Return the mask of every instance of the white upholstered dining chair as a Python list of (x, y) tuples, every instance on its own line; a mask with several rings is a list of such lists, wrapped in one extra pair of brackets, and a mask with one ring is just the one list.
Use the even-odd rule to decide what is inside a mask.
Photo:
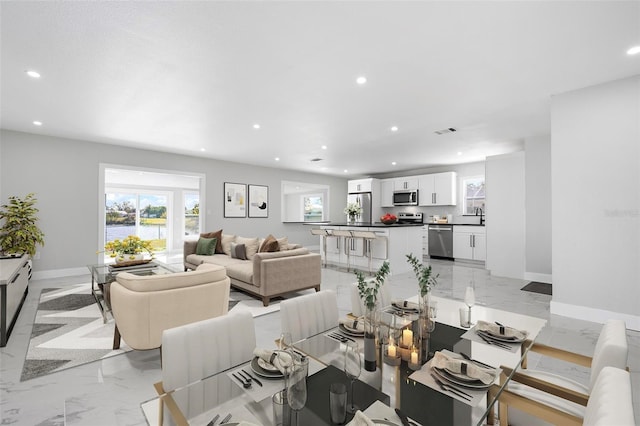
[[(524, 368), (517, 372), (508, 384), (508, 393), (500, 399), (499, 414), (501, 425), (533, 425), (555, 423), (567, 415), (566, 419), (585, 417), (585, 407), (601, 371), (608, 366), (625, 370), (627, 366), (628, 346), (624, 320), (609, 320), (604, 324), (596, 344), (592, 358), (582, 355), (537, 343), (533, 344), (529, 352), (535, 352), (585, 367), (590, 368), (590, 380), (587, 386), (565, 377), (545, 371)], [(512, 370), (503, 366), (504, 374), (509, 374)], [(571, 420), (562, 420), (563, 423)]]
[[(252, 315), (246, 311), (230, 314), (166, 330), (162, 334), (161, 360), (162, 364), (162, 381), (154, 385), (159, 395), (163, 394), (248, 361), (252, 359), (256, 343), (255, 327)], [(179, 405), (195, 412), (213, 404), (205, 398), (220, 398), (224, 392), (232, 392), (236, 387), (230, 387), (226, 389), (217, 388), (211, 392), (194, 392), (188, 396), (188, 401), (184, 400), (188, 395), (173, 396), (178, 399), (183, 398)], [(163, 399), (171, 411), (173, 420), (180, 419), (180, 415), (172, 407), (172, 398)], [(164, 404), (160, 408), (161, 425), (165, 413)]]
[[(364, 303), (361, 298), (359, 294), (358, 287), (358, 283), (353, 283), (351, 289), (351, 303), (352, 309), (351, 314), (356, 317), (360, 317), (365, 314), (365, 310)], [(379, 290), (378, 297), (378, 307), (381, 308), (391, 305), (392, 301), (390, 292), (386, 285), (382, 285)]]
[(325, 290), (315, 293), (301, 296), (285, 300), (280, 303), (281, 325), (283, 333), (290, 333), (293, 341), (299, 340), (332, 328), (338, 326), (339, 318), (336, 293), (332, 290)]

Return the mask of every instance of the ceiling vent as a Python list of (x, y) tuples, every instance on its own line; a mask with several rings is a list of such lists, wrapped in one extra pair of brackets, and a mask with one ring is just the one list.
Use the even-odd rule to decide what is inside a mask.
[(313, 158), (309, 161), (314, 162), (318, 162), (324, 160), (321, 158)]
[(436, 131), (435, 132), (436, 134), (441, 135), (449, 133), (452, 133), (458, 131), (454, 128), (447, 128), (442, 130)]

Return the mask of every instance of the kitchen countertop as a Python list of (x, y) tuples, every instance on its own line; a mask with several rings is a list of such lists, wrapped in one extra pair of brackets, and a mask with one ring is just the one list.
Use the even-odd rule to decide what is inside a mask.
[(421, 223), (395, 223), (391, 225), (386, 225), (381, 222), (357, 222), (353, 224), (342, 222), (336, 223), (316, 223), (315, 225), (329, 226), (360, 227), (371, 227), (375, 228), (377, 227), (382, 228), (405, 227), (420, 227), (424, 225)]
[(480, 226), (484, 227), (486, 225), (484, 224), (480, 225), (482, 224), (457, 223), (440, 223), (428, 222), (423, 223), (426, 225), (441, 225), (464, 226)]

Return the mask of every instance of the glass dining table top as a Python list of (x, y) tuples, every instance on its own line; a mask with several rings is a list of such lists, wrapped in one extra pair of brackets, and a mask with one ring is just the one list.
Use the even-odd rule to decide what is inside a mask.
[[(354, 400), (364, 410), (378, 400), (389, 410), (383, 414), (389, 424), (401, 424), (393, 409), (398, 408), (417, 424), (464, 424), (475, 425), (486, 424), (488, 415), (496, 410), (493, 403), (511, 376), (497, 376), (491, 386), (480, 389), (456, 386), (462, 393), (473, 396), (471, 402), (455, 393), (442, 390), (432, 379), (429, 360), (418, 372), (410, 369), (405, 361), (396, 366), (384, 362), (384, 354), (379, 350), (376, 372), (368, 372), (363, 368), (354, 388)], [(185, 424), (206, 426), (218, 414), (218, 420), (231, 413), (231, 424), (242, 420), (258, 425), (274, 425), (271, 396), (285, 387), (282, 377), (265, 377), (254, 361), (245, 363), (143, 403), (142, 408), (149, 425), (160, 424), (159, 400), (172, 400), (184, 418)], [(530, 346), (546, 322), (540, 319), (496, 309), (474, 306), (472, 320), (499, 322), (528, 333), (527, 340), (520, 344), (512, 345), (510, 350), (486, 342), (476, 337), (474, 331), (459, 326), (458, 312), (461, 302), (442, 298), (434, 298), (438, 303), (437, 323), (429, 338), (429, 353), (464, 354), (476, 361), (495, 367), (506, 366), (516, 371), (520, 368)], [(344, 333), (337, 327), (294, 343), (295, 352), (310, 357), (307, 404), (300, 412), (300, 425), (329, 425), (329, 385), (334, 382), (350, 383), (343, 371), (346, 339), (356, 340), (362, 352), (364, 339)], [(238, 379), (239, 369), (259, 379), (262, 386), (253, 381), (250, 388), (243, 387)], [(168, 420), (172, 415), (165, 409), (164, 424), (175, 424)], [(348, 415), (347, 424), (352, 416)]]

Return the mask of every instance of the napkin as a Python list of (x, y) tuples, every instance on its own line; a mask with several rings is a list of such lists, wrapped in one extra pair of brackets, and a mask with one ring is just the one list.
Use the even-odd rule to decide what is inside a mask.
[(365, 326), (364, 318), (359, 318), (357, 319), (341, 319), (340, 318), (339, 323), (349, 330), (360, 332), (364, 332), (365, 330), (364, 324)]
[(361, 411), (359, 409), (355, 414), (352, 420), (348, 425), (349, 426), (375, 426), (375, 423), (366, 415)]
[(392, 300), (392, 305), (397, 307), (400, 308), (409, 309), (413, 309), (417, 311), (419, 310), (419, 306), (417, 303), (411, 302), (404, 300)]
[(254, 355), (271, 364), (275, 366), (281, 373), (285, 374), (285, 369), (292, 365), (292, 356), (288, 352), (277, 350), (279, 351), (275, 351), (266, 349), (257, 348), (253, 351)]
[(483, 368), (471, 362), (450, 357), (439, 351), (434, 354), (431, 366), (441, 369), (446, 369), (452, 372), (460, 374), (464, 374), (467, 376), (481, 381), (485, 384), (491, 384), (495, 379), (496, 369), (491, 369)]
[(523, 331), (510, 327), (502, 327), (496, 324), (478, 320), (476, 330), (484, 331), (497, 336), (501, 336), (505, 338), (519, 341), (524, 340), (527, 336), (527, 332)]

